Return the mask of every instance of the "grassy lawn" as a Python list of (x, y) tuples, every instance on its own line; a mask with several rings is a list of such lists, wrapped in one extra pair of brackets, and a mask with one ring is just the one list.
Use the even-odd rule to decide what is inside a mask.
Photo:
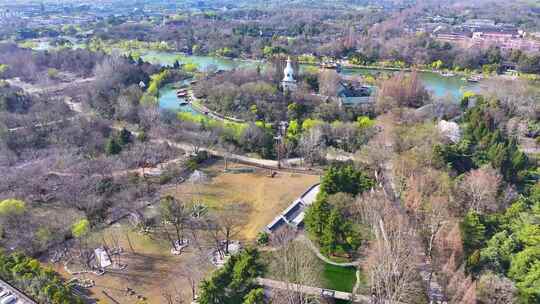
[[(340, 267), (328, 264), (321, 260), (317, 260), (319, 264), (316, 268), (320, 270), (319, 276), (320, 280), (314, 287), (318, 287), (340, 291), (347, 292), (351, 292), (356, 282), (356, 268), (352, 267)], [(279, 275), (274, 268), (271, 262), (275, 260), (277, 252), (273, 251), (263, 251), (261, 255), (267, 267), (266, 277), (273, 279), (279, 280)], [(361, 272), (360, 279), (359, 293), (364, 293), (367, 285), (366, 280)]]
[[(268, 170), (256, 169), (252, 172), (223, 172), (224, 164), (221, 160), (208, 167), (201, 170), (212, 178), (208, 183), (195, 185), (188, 182), (181, 185), (176, 189), (171, 189), (166, 193), (172, 195), (185, 202), (194, 201), (201, 202), (211, 207), (218, 207), (224, 204), (246, 203), (250, 209), (247, 215), (246, 222), (242, 228), (239, 237), (244, 240), (253, 240), (259, 232), (291, 203), (311, 186), (319, 182), (320, 178), (317, 176), (287, 173), (279, 173), (274, 178), (268, 177)], [(229, 168), (247, 168), (243, 165), (236, 165), (229, 163)]]
[(324, 263), (323, 272), (323, 279), (324, 287), (329, 289), (347, 292), (351, 292), (354, 286), (356, 279), (356, 269), (353, 267), (340, 267)]

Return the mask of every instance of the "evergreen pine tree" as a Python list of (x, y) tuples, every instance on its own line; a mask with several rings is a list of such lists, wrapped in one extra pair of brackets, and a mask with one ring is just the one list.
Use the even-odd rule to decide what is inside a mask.
[(473, 211), (469, 211), (463, 219), (460, 224), (460, 228), (464, 251), (467, 256), (477, 249), (479, 249), (484, 244), (485, 240), (485, 235), (486, 229), (484, 225), (481, 221), (480, 217), (477, 213)]
[(115, 155), (120, 153), (122, 149), (121, 145), (120, 145), (114, 137), (110, 137), (106, 142), (105, 151), (108, 155)]
[(125, 128), (124, 128), (120, 131), (119, 138), (119, 143), (122, 145), (126, 145), (132, 142), (132, 133), (128, 130)]
[(337, 208), (332, 208), (328, 217), (328, 221), (324, 228), (322, 237), (321, 238), (322, 247), (327, 253), (334, 252), (336, 249), (339, 241), (339, 237), (342, 233), (341, 228), (343, 221), (341, 214)]
[(319, 197), (306, 211), (304, 222), (307, 230), (311, 235), (317, 239), (321, 237), (327, 222), (330, 211), (330, 207), (325, 198)]

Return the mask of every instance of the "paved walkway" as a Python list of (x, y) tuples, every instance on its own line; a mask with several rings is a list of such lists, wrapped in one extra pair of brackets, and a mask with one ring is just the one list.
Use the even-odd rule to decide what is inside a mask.
[(308, 245), (311, 250), (315, 253), (318, 258), (328, 264), (329, 264), (340, 267), (355, 267), (359, 265), (361, 261), (357, 261), (341, 263), (330, 260), (330, 259), (322, 254), (312, 241), (303, 234), (299, 234), (297, 238), (297, 240), (303, 242)]
[[(267, 288), (285, 290), (291, 290), (300, 292), (304, 294), (311, 295), (319, 297), (325, 297), (337, 299), (342, 300), (349, 300), (353, 299), (352, 293), (344, 292), (333, 290), (325, 289), (317, 287), (308, 286), (296, 284), (273, 280), (264, 278), (258, 278), (257, 283)], [(354, 299), (356, 303), (370, 303), (370, 298), (366, 296), (362, 295), (356, 295)]]
[[(242, 155), (225, 152), (210, 148), (202, 147), (198, 150), (205, 151), (214, 156), (224, 158), (248, 165), (259, 167), (264, 169), (268, 169), (278, 171), (283, 171), (296, 173), (303, 174), (316, 175), (320, 175), (323, 171), (309, 168), (295, 167), (296, 168), (279, 166), (276, 160), (254, 158)], [(151, 142), (162, 143), (166, 143), (171, 146), (185, 151), (193, 151), (193, 145), (189, 143), (183, 142), (174, 142), (170, 140), (164, 139), (156, 139)], [(289, 161), (285, 160), (281, 163), (286, 163)], [(132, 131), (135, 135), (138, 133)]]

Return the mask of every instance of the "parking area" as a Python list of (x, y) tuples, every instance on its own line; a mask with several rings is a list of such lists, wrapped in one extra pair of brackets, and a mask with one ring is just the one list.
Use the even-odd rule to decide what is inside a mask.
[(6, 282), (0, 279), (0, 304), (37, 304), (37, 303)]

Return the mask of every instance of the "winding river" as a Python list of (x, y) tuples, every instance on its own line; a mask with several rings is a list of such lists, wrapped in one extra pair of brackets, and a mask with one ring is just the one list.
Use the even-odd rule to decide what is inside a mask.
[[(203, 71), (213, 68), (220, 70), (229, 70), (241, 67), (254, 67), (260, 62), (253, 60), (237, 60), (208, 56), (186, 56), (181, 53), (166, 51), (147, 51), (142, 53), (143, 59), (154, 64), (171, 65), (177, 60), (181, 63), (194, 63)], [(419, 72), (420, 77), (427, 89), (436, 97), (441, 98), (450, 97), (457, 101), (461, 97), (464, 91), (479, 91), (479, 84), (470, 84), (460, 76), (445, 77), (433, 72)], [(189, 106), (180, 106), (178, 100), (172, 101), (176, 96), (170, 91), (174, 91), (174, 87), (172, 86), (166, 86), (160, 91), (161, 95), (160, 102), (163, 108), (183, 110), (191, 111)], [(369, 74), (374, 75), (381, 73), (392, 73), (395, 71), (365, 68), (344, 68), (341, 74), (348, 75), (365, 75)], [(48, 40), (35, 40), (34, 50), (46, 50), (52, 47)], [(72, 47), (77, 48), (81, 48), (85, 46), (75, 41)]]
[[(166, 65), (173, 65), (176, 60), (182, 63), (193, 63), (197, 65), (199, 69), (204, 71), (211, 68), (221, 70), (229, 70), (241, 67), (254, 67), (260, 62), (253, 60), (237, 60), (208, 56), (186, 56), (181, 53), (164, 51), (148, 51), (141, 53), (144, 60), (155, 64)], [(425, 86), (436, 98), (451, 98), (457, 101), (462, 95), (464, 91), (479, 91), (479, 85), (469, 83), (460, 76), (445, 77), (433, 72), (420, 72), (419, 75)], [(180, 105), (180, 101), (176, 96), (175, 88), (173, 84), (162, 87), (160, 91), (160, 107), (165, 109), (195, 112), (190, 105)], [(377, 69), (363, 68), (344, 68), (341, 73), (344, 75), (376, 75), (382, 73), (394, 73), (394, 71)], [(40, 50), (45, 50), (51, 48), (49, 41), (34, 41), (38, 43), (33, 49)], [(84, 46), (81, 44), (73, 44), (75, 48)]]
[[(220, 70), (229, 70), (241, 67), (255, 67), (258, 62), (254, 61), (237, 60), (207, 56), (186, 56), (179, 53), (169, 52), (150, 51), (142, 54), (143, 60), (156, 64), (167, 65), (171, 65), (177, 60), (181, 63), (194, 63), (203, 71), (212, 68)], [(427, 89), (437, 98), (450, 98), (457, 100), (461, 97), (464, 91), (474, 91), (478, 90), (478, 85), (469, 83), (460, 76), (445, 77), (437, 73), (429, 72), (420, 72), (419, 75)], [(180, 105), (180, 101), (176, 96), (174, 85), (166, 85), (160, 91), (160, 106), (165, 109), (195, 112), (189, 105)], [(382, 73), (393, 73), (394, 71), (364, 68), (344, 68), (341, 73), (344, 75), (374, 75)]]
[[(254, 67), (260, 62), (253, 60), (237, 60), (208, 56), (186, 56), (181, 53), (176, 52), (158, 51), (147, 51), (142, 53), (143, 59), (154, 64), (171, 65), (177, 60), (181, 63), (195, 63), (200, 70), (205, 71), (210, 69), (225, 70), (230, 70), (242, 67)], [(444, 77), (438, 73), (428, 72), (419, 72), (420, 77), (427, 89), (437, 98), (451, 98), (457, 101), (462, 96), (464, 91), (479, 91), (479, 85), (469, 83), (460, 76)], [(180, 105), (180, 101), (176, 96), (174, 85), (167, 85), (160, 89), (160, 107), (164, 109), (176, 110), (194, 112), (190, 105)], [(382, 73), (394, 73), (394, 71), (377, 69), (361, 68), (344, 68), (341, 74), (348, 75), (376, 75)], [(37, 40), (34, 49), (39, 50), (46, 50), (51, 48), (50, 42)], [(73, 48), (80, 48), (85, 45), (74, 43)]]

